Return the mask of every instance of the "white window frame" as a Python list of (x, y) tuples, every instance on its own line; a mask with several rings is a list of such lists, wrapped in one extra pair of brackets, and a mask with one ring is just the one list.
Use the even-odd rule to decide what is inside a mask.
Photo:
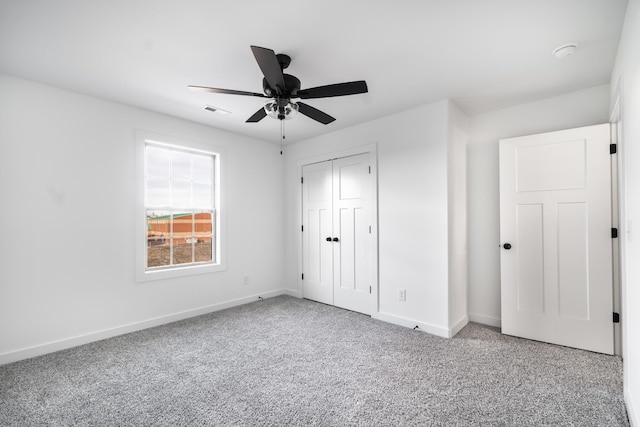
[[(218, 272), (226, 269), (226, 212), (225, 195), (226, 150), (222, 147), (210, 144), (202, 143), (140, 130), (135, 131), (135, 144), (136, 174), (135, 178), (136, 192), (135, 227), (136, 273), (136, 281), (139, 282), (182, 277), (193, 275)], [(211, 243), (216, 245), (217, 262), (206, 264), (197, 264), (181, 266), (173, 266), (165, 269), (159, 268), (147, 269), (147, 225), (145, 199), (145, 148), (148, 142), (183, 149), (203, 152), (213, 155), (215, 163), (214, 168), (214, 207), (216, 214), (216, 241)]]

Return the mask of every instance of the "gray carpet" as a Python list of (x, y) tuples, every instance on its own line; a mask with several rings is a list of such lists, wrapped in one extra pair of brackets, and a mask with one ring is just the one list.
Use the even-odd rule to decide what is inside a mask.
[(0, 367), (0, 426), (104, 426), (250, 425), (255, 426), (312, 425), (441, 426), (629, 426), (623, 401), (621, 358), (502, 336), (496, 329), (470, 323), (454, 338), (448, 340), (371, 319), (367, 316), (287, 296), (274, 298)]

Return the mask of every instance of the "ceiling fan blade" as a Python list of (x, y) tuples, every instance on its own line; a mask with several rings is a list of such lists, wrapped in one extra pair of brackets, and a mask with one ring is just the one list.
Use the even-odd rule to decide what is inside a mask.
[(208, 87), (198, 86), (193, 86), (191, 85), (188, 87), (190, 90), (204, 92), (237, 95), (251, 96), (260, 97), (266, 97), (264, 94), (242, 91), (233, 90)]
[(299, 112), (304, 115), (325, 125), (335, 121), (335, 118), (307, 104), (300, 102), (296, 102), (299, 108)]
[(366, 82), (362, 80), (363, 81), (356, 81), (322, 86), (301, 90), (298, 92), (297, 96), (302, 99), (309, 99), (318, 98), (333, 97), (367, 93), (368, 91)]
[(264, 118), (267, 114), (264, 108), (261, 108), (248, 119), (245, 121), (248, 123), (253, 123), (258, 122)]
[(252, 51), (255, 58), (267, 82), (272, 89), (275, 89), (278, 94), (283, 94), (286, 88), (285, 87), (284, 76), (281, 68), (275, 53), (273, 50), (256, 46), (251, 46)]

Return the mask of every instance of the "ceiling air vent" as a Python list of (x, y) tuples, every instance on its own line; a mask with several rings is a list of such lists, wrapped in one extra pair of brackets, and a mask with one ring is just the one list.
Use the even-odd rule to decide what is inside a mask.
[(226, 110), (216, 107), (208, 105), (205, 105), (204, 109), (211, 112), (217, 113), (222, 115), (226, 115), (230, 114), (230, 112)]

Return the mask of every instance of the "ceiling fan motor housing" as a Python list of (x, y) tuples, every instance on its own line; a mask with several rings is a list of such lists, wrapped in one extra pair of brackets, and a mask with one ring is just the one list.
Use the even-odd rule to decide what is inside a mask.
[[(294, 76), (287, 74), (283, 74), (284, 78), (285, 87), (282, 94), (280, 96), (288, 99), (297, 96), (298, 91), (300, 90), (301, 84), (300, 80)], [(267, 82), (266, 78), (263, 78), (263, 89), (265, 94), (269, 97), (273, 97), (278, 96), (276, 88), (271, 88)]]

